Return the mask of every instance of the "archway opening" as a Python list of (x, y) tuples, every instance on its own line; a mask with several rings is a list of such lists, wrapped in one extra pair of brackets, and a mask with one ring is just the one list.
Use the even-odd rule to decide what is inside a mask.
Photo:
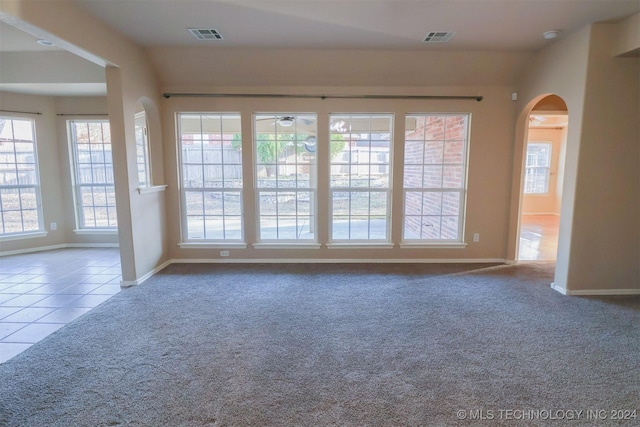
[(568, 121), (568, 109), (563, 99), (556, 95), (548, 95), (539, 100), (530, 111), (527, 120), (527, 129), (523, 153), (522, 174), (520, 194), (520, 207), (517, 261), (546, 261), (555, 260), (557, 255), (559, 228), (565, 164)]

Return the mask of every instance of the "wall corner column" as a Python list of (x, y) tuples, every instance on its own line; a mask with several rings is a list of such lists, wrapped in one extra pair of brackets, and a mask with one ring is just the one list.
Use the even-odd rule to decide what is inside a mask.
[(113, 66), (107, 66), (105, 70), (107, 86), (107, 103), (110, 125), (116, 198), (119, 242), (123, 283), (133, 283), (136, 279), (134, 246), (133, 245), (132, 215), (129, 190), (129, 178), (127, 162), (125, 122), (125, 117), (123, 99), (123, 89), (121, 68)]

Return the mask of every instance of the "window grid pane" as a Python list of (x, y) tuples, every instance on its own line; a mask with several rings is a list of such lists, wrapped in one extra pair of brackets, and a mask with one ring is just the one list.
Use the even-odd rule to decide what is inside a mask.
[(178, 123), (180, 135), (183, 214), (183, 233), (187, 240), (226, 241), (243, 241), (242, 196), (242, 165), (241, 154), (242, 144), (240, 116), (236, 114), (223, 114), (203, 113), (201, 114), (178, 114)]
[(386, 114), (369, 115), (365, 114), (330, 114), (331, 164), (330, 189), (331, 187), (332, 231), (332, 241), (389, 241), (390, 198), (390, 157), (392, 141), (392, 115)]
[(527, 143), (525, 178), (525, 186), (524, 190), (525, 194), (545, 194), (549, 192), (549, 181), (552, 147), (551, 143), (541, 142)]
[(146, 116), (145, 112), (141, 112), (135, 115), (135, 128), (136, 150), (136, 156), (138, 172), (138, 183), (139, 187), (147, 187), (151, 185), (149, 150), (148, 142), (147, 125)]
[(260, 242), (277, 241), (316, 241), (315, 211), (317, 176), (316, 150), (317, 132), (317, 115), (302, 113), (286, 114), (263, 113), (254, 115), (255, 143), (255, 160), (258, 236)]
[(106, 228), (113, 229), (117, 228), (112, 148), (111, 144), (109, 122), (103, 120), (99, 121), (69, 121), (74, 157), (74, 161), (79, 227), (83, 229), (98, 228)]
[(33, 120), (4, 117), (0, 117), (0, 235), (16, 234), (43, 230), (40, 197), (40, 186), (38, 173), (37, 154)]
[(466, 161), (466, 151), (469, 114), (413, 114), (406, 116), (405, 129), (404, 177), (404, 200), (403, 241), (454, 241), (458, 242), (462, 240), (463, 206), (465, 187)]

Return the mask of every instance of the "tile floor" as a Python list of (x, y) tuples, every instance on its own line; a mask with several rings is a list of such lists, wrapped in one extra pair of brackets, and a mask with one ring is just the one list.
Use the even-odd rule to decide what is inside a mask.
[(560, 217), (556, 215), (523, 215), (521, 219), (520, 242), (518, 258), (521, 261), (531, 261), (556, 260), (557, 255), (559, 222)]
[(0, 363), (5, 362), (34, 344), (108, 299), (120, 291), (121, 271), (119, 250), (115, 248), (74, 248), (0, 257)]

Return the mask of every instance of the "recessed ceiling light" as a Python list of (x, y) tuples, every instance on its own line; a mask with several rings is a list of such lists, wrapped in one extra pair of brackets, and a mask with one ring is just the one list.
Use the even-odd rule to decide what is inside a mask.
[(48, 40), (42, 39), (38, 39), (36, 42), (42, 46), (51, 47), (55, 46), (56, 45), (52, 42)]
[(548, 40), (554, 39), (558, 37), (560, 31), (558, 30), (550, 30), (543, 33), (543, 37)]

